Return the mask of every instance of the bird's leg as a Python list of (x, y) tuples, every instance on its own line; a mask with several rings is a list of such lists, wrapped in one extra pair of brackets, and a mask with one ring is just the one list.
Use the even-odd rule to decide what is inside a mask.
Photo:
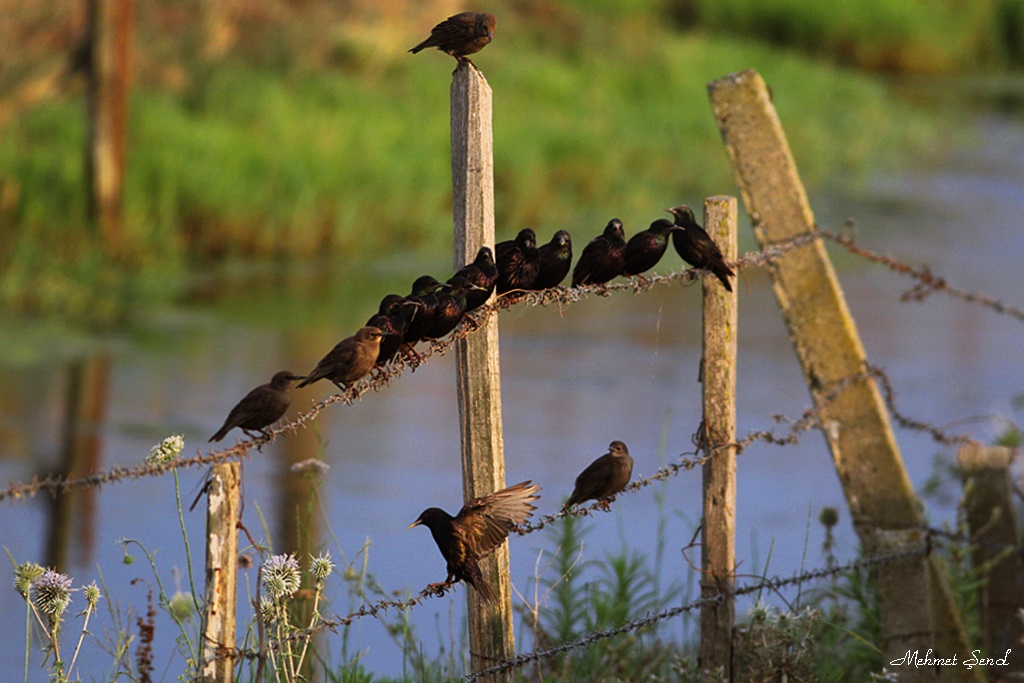
[(415, 350), (412, 344), (404, 343), (401, 348), (403, 353), (410, 362), (413, 370), (423, 362), (423, 358)]
[(467, 326), (471, 328), (471, 331), (477, 331), (480, 327), (480, 322), (473, 316), (468, 313), (463, 315), (463, 320), (466, 321)]

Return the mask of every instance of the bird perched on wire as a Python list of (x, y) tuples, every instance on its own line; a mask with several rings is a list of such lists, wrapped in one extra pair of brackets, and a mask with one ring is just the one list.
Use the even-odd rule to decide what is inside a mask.
[(499, 295), (513, 290), (531, 290), (540, 271), (540, 252), (536, 245), (536, 236), (533, 230), (529, 228), (524, 228), (517, 235), (515, 239), (498, 243), (495, 248), (496, 264), (499, 272), (496, 288)]
[(638, 232), (628, 240), (624, 253), (624, 261), (623, 274), (627, 276), (639, 275), (653, 268), (660, 260), (667, 249), (669, 236), (674, 231), (681, 231), (682, 228), (665, 219), (659, 219), (651, 223), (648, 229)]
[(483, 578), (477, 562), (498, 548), (516, 525), (524, 523), (536, 508), (531, 502), (539, 498), (540, 487), (528, 480), (485, 496), (471, 500), (453, 517), (440, 508), (432, 507), (425, 510), (408, 528), (423, 525), (428, 528), (447, 564), (447, 577), (445, 582), (430, 584), (430, 588), (442, 592), (460, 579), (471, 585), (484, 602), (496, 602), (496, 595)]
[(626, 446), (623, 442), (617, 440), (610, 443), (609, 452), (599, 457), (584, 469), (576, 479), (574, 489), (562, 510), (566, 510), (575, 505), (590, 500), (602, 501), (602, 506), (607, 508), (607, 499), (621, 491), (628, 484), (632, 474), (633, 462)]
[(534, 290), (542, 290), (557, 286), (562, 282), (571, 268), (572, 254), (571, 235), (565, 230), (558, 230), (549, 242), (539, 247), (540, 257), (539, 273), (533, 285)]
[(424, 338), (429, 339), (439, 339), (454, 330), (462, 320), (467, 308), (467, 293), (476, 292), (482, 289), (462, 276), (454, 276), (435, 294), (438, 304), (431, 326)]
[(466, 295), (467, 306), (466, 312), (472, 311), (484, 304), (488, 299), (495, 288), (498, 277), (498, 271), (491, 248), (483, 245), (478, 251), (474, 261), (459, 269), (447, 283), (451, 284), (454, 277), (461, 276), (481, 289), (467, 290)]
[(461, 62), (470, 62), (465, 56), (477, 53), (493, 40), (497, 20), (493, 14), (478, 12), (463, 12), (449, 17), (435, 26), (431, 31), (431, 35), (408, 51), (414, 54), (432, 46), (452, 56)]
[(378, 356), (375, 362), (376, 367), (383, 366), (392, 359), (403, 343), (409, 323), (414, 317), (419, 306), (417, 302), (408, 300), (400, 295), (394, 294), (388, 294), (380, 303), (378, 313), (374, 315), (366, 322), (366, 326), (375, 327), (381, 330), (382, 336), (380, 343)]
[(220, 429), (208, 441), (217, 442), (223, 439), (230, 430), (237, 427), (242, 429), (245, 434), (251, 438), (250, 430), (258, 431), (265, 437), (269, 436), (265, 428), (277, 421), (284, 415), (291, 403), (289, 389), (292, 382), (303, 378), (288, 371), (280, 371), (275, 374), (269, 383), (254, 388), (233, 407)]
[(626, 243), (624, 238), (623, 225), (619, 219), (615, 218), (608, 222), (602, 234), (591, 240), (584, 249), (573, 271), (572, 285), (591, 284), (604, 284), (622, 273)]
[(383, 335), (379, 328), (364, 325), (356, 334), (341, 341), (319, 361), (316, 367), (298, 387), (303, 387), (323, 379), (328, 379), (342, 390), (367, 375), (372, 369), (379, 355), (380, 343)]
[(431, 275), (424, 275), (417, 278), (413, 283), (410, 294), (405, 299), (414, 302), (418, 305), (417, 312), (407, 327), (404, 340), (407, 347), (410, 351), (413, 345), (427, 336), (431, 329), (438, 307), (438, 301), (437, 294), (438, 290), (446, 286)]
[(674, 216), (675, 225), (684, 229), (673, 232), (672, 238), (675, 249), (683, 260), (696, 268), (709, 270), (720, 280), (728, 292), (733, 291), (728, 278), (735, 277), (734, 271), (727, 265), (719, 248), (708, 234), (695, 220), (692, 210), (686, 205), (678, 205), (666, 210)]

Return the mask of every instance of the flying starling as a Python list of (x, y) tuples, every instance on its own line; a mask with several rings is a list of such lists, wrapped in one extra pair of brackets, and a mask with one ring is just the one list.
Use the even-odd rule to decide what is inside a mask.
[(396, 294), (388, 294), (381, 302), (378, 312), (367, 321), (366, 326), (375, 327), (381, 330), (382, 336), (380, 343), (379, 352), (375, 365), (383, 366), (392, 359), (403, 343), (408, 325), (416, 314), (419, 304)]
[(708, 234), (695, 220), (692, 210), (687, 205), (678, 205), (666, 210), (674, 216), (676, 226), (684, 229), (673, 232), (673, 243), (677, 252), (684, 261), (697, 268), (709, 270), (720, 280), (728, 292), (734, 291), (727, 277), (734, 277), (735, 273), (725, 262), (721, 251)]
[(380, 328), (366, 326), (359, 329), (356, 334), (341, 341), (319, 361), (316, 367), (298, 387), (303, 387), (323, 379), (327, 379), (334, 383), (341, 390), (365, 376), (371, 371), (378, 357), (382, 333)]
[(496, 26), (496, 18), (491, 13), (463, 12), (447, 18), (432, 29), (429, 37), (408, 51), (415, 54), (426, 48), (433, 47), (454, 57), (459, 61), (469, 61), (465, 56), (477, 53), (492, 40)]
[(602, 234), (589, 242), (584, 249), (573, 271), (572, 285), (606, 283), (623, 272), (626, 243), (624, 236), (622, 222), (616, 218), (609, 221)]
[(619, 492), (628, 484), (632, 473), (633, 461), (624, 442), (615, 440), (609, 446), (609, 452), (599, 457), (584, 469), (576, 479), (574, 490), (562, 510), (591, 499), (600, 501), (607, 507), (607, 499)]
[(239, 427), (251, 438), (250, 430), (260, 431), (263, 436), (268, 436), (265, 428), (280, 419), (290, 406), (291, 399), (289, 389), (291, 382), (302, 378), (287, 371), (280, 371), (275, 374), (270, 382), (254, 388), (233, 407), (220, 429), (208, 441), (217, 442), (223, 439), (232, 428)]
[(571, 268), (572, 255), (571, 236), (566, 230), (560, 230), (555, 233), (550, 242), (540, 247), (540, 262), (539, 273), (533, 285), (534, 290), (542, 290), (557, 286), (562, 282)]
[(641, 274), (653, 268), (660, 260), (667, 249), (669, 235), (674, 231), (683, 230), (666, 219), (658, 219), (652, 223), (648, 229), (637, 233), (630, 238), (625, 249), (623, 274), (629, 276)]
[(454, 276), (435, 293), (438, 304), (431, 326), (424, 338), (439, 339), (454, 330), (462, 319), (467, 309), (467, 293), (472, 291), (476, 292), (482, 289), (462, 276)]
[[(461, 276), (481, 289), (480, 290), (472, 289), (466, 292), (466, 299), (467, 303), (466, 312), (472, 311), (484, 304), (488, 299), (495, 288), (498, 277), (498, 271), (491, 248), (486, 245), (479, 249), (474, 261), (457, 271), (453, 277)], [(450, 278), (447, 283), (451, 284), (452, 280)]]
[(529, 228), (524, 228), (519, 232), (514, 240), (498, 243), (495, 248), (496, 263), (499, 273), (496, 285), (497, 293), (501, 294), (513, 290), (532, 290), (540, 270), (540, 252), (536, 245), (536, 236), (533, 230)]
[(417, 312), (407, 326), (404, 338), (405, 343), (410, 347), (425, 337), (431, 329), (438, 307), (437, 290), (445, 286), (433, 277), (429, 275), (423, 275), (415, 280), (412, 286), (411, 293), (405, 299), (418, 304)]
[(432, 507), (425, 510), (409, 528), (421, 525), (428, 527), (446, 562), (448, 575), (444, 582), (431, 584), (431, 588), (442, 591), (461, 579), (472, 586), (483, 601), (493, 603), (497, 599), (490, 586), (484, 581), (477, 561), (493, 552), (502, 544), (514, 526), (523, 523), (536, 508), (531, 502), (538, 499), (539, 486), (526, 481), (488, 495), (468, 501), (454, 518), (442, 509)]

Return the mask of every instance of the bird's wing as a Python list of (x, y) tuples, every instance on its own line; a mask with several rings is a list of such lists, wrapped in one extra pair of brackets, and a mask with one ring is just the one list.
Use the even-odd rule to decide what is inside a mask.
[(539, 485), (534, 485), (528, 480), (489, 495), (469, 501), (459, 512), (453, 524), (456, 534), (466, 547), (474, 549), (476, 557), (486, 556), (500, 546), (515, 525), (523, 523), (537, 507), (530, 503), (538, 498)]

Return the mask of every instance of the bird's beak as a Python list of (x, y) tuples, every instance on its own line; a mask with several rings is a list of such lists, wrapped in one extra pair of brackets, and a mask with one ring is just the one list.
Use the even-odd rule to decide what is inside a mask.
[(469, 283), (470, 287), (470, 289), (480, 291), (487, 291), (487, 289), (478, 285), (474, 283)]
[(413, 528), (422, 524), (422, 519), (418, 519), (415, 521), (406, 528), (410, 529)]

